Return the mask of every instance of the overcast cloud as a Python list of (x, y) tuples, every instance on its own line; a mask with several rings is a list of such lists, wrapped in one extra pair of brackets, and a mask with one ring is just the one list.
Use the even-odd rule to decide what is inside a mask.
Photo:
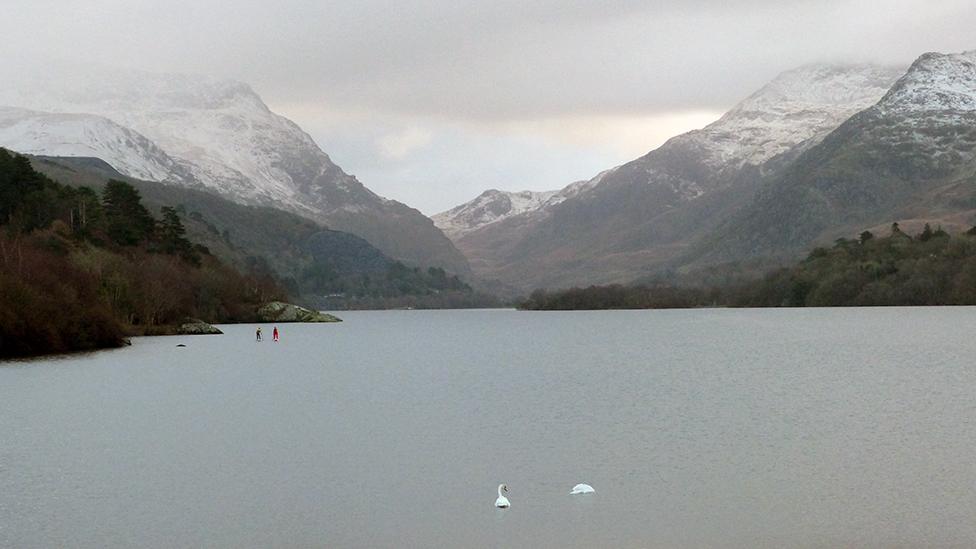
[(249, 82), (275, 111), (290, 117), (311, 133), (336, 162), (376, 191), (434, 214), (491, 187), (512, 190), (557, 188), (643, 154), (673, 135), (705, 124), (783, 70), (814, 61), (908, 63), (924, 51), (959, 51), (976, 48), (976, 11), (971, 0), (814, 0), (554, 1), (497, 0), (488, 2), (422, 1), (417, 2), (285, 0), (275, 1), (5, 0), (0, 19), (0, 52), (6, 60), (34, 61), (54, 58), (159, 71), (210, 74)]

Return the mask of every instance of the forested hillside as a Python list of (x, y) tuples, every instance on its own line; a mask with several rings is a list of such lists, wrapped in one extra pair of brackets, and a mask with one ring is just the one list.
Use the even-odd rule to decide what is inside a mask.
[(241, 205), (209, 192), (124, 177), (100, 159), (88, 158), (31, 157), (35, 169), (70, 186), (101, 189), (109, 179), (122, 180), (137, 188), (150, 208), (172, 207), (178, 212), (191, 239), (206, 246), (215, 255), (243, 271), (273, 275), (295, 300), (323, 308), (446, 307), (488, 306), (498, 304), (493, 297), (476, 292), (456, 276), (439, 268), (408, 266), (393, 260), (362, 238), (346, 232), (330, 230), (298, 215), (267, 207)]
[(6, 357), (120, 346), (126, 335), (164, 333), (188, 316), (212, 322), (254, 321), (256, 308), (267, 301), (285, 298), (285, 292), (271, 277), (261, 273), (243, 274), (213, 256), (206, 247), (190, 242), (176, 209), (162, 207), (157, 218), (146, 208), (137, 189), (122, 181), (109, 181), (99, 193), (89, 187), (67, 187), (34, 170), (27, 158), (0, 149), (0, 356)]
[(715, 306), (752, 307), (964, 305), (976, 305), (976, 226), (963, 234), (952, 236), (940, 228), (933, 229), (928, 225), (917, 235), (908, 235), (895, 223), (887, 237), (877, 237), (866, 230), (857, 240), (838, 239), (832, 248), (816, 248), (802, 261), (790, 268), (779, 269), (758, 280), (705, 287), (685, 287), (672, 285), (594, 286), (557, 292), (537, 291), (521, 306), (526, 309), (545, 310), (665, 308)]

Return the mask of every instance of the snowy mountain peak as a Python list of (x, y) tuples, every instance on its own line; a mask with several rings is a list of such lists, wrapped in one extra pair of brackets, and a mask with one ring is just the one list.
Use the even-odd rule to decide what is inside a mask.
[(925, 53), (915, 61), (904, 76), (895, 84), (878, 105), (879, 111), (884, 114), (920, 114), (931, 116), (950, 111), (959, 112), (976, 111), (976, 50), (955, 54)]
[(183, 168), (150, 140), (138, 133), (115, 123), (106, 118), (89, 114), (47, 113), (12, 107), (0, 107), (0, 146), (22, 153), (58, 156), (93, 157), (103, 159), (122, 173), (141, 179), (165, 182), (185, 183), (191, 177)]
[(759, 165), (805, 142), (817, 142), (852, 115), (876, 103), (904, 72), (904, 68), (869, 65), (835, 65), (813, 64), (785, 72), (737, 105), (716, 122), (701, 130), (680, 136), (676, 140), (692, 140), (704, 153), (706, 164), (716, 168), (730, 167), (737, 168), (746, 165)]
[[(271, 111), (248, 85), (232, 80), (221, 80), (203, 76), (178, 75), (102, 69), (89, 72), (69, 71), (58, 76), (31, 74), (0, 89), (0, 104), (9, 104), (52, 113), (85, 113), (101, 117), (143, 136), (176, 161), (185, 177), (162, 177), (162, 173), (132, 170), (130, 165), (146, 163), (147, 159), (120, 161), (117, 155), (102, 158), (122, 173), (134, 177), (174, 181), (205, 187), (245, 203), (273, 205), (311, 216), (339, 209), (348, 210), (362, 207), (361, 201), (379, 202), (383, 201), (337, 167), (297, 125)], [(60, 149), (39, 147), (31, 150), (47, 154), (56, 154)]]
[[(0, 144), (19, 152), (97, 156), (122, 173), (136, 178), (175, 182), (216, 192), (240, 203), (265, 205), (289, 210), (335, 228), (357, 234), (392, 257), (416, 264), (442, 266), (462, 275), (469, 269), (466, 260), (424, 215), (398, 202), (382, 199), (334, 164), (309, 136), (293, 122), (272, 112), (250, 87), (240, 82), (199, 76), (163, 74), (80, 66), (59, 68), (37, 67), (30, 71), (13, 71), (0, 66), (0, 105), (11, 105), (50, 114), (8, 126), (0, 136)], [(101, 124), (99, 131), (88, 131)]]
[(75, 105), (97, 105), (102, 110), (130, 111), (136, 110), (191, 109), (218, 109), (245, 103), (259, 110), (268, 110), (262, 100), (247, 84), (234, 80), (220, 79), (199, 75), (155, 73), (142, 71), (101, 68), (80, 71), (75, 67), (61, 67), (55, 79), (52, 73), (32, 73), (4, 76), (15, 84), (0, 91), (0, 96), (5, 102), (19, 105), (36, 106), (44, 110), (66, 110)]
[(809, 64), (781, 73), (773, 80), (734, 107), (723, 119), (732, 118), (751, 112), (763, 112), (787, 116), (810, 108), (817, 109), (834, 107), (848, 109), (853, 105), (871, 105), (890, 88), (892, 82), (905, 72), (902, 67), (886, 67), (866, 64), (852, 65)]
[(559, 191), (536, 192), (532, 191), (509, 192), (492, 189), (483, 193), (474, 199), (445, 212), (432, 216), (435, 225), (453, 240), (484, 226), (509, 218), (541, 209), (561, 200)]
[(675, 201), (694, 200), (734, 181), (733, 174), (747, 167), (757, 167), (766, 172), (769, 162), (787, 153), (796, 154), (816, 144), (853, 115), (875, 104), (904, 72), (903, 68), (868, 65), (809, 64), (783, 73), (735, 106), (718, 120), (702, 129), (676, 136), (657, 149), (638, 159), (600, 174), (585, 184), (575, 184), (577, 194), (597, 192), (606, 185), (645, 184), (671, 193)]
[(435, 223), (453, 240), (486, 226), (520, 215), (532, 214), (541, 217), (553, 206), (580, 196), (589, 196), (608, 185), (650, 185), (669, 189), (677, 201), (693, 200), (729, 183), (732, 178), (725, 176), (746, 166), (759, 166), (787, 152), (796, 152), (815, 144), (854, 114), (876, 103), (904, 72), (902, 68), (867, 65), (810, 64), (783, 73), (731, 109), (717, 121), (704, 128), (674, 137), (661, 147), (636, 160), (601, 173), (591, 179), (574, 183), (559, 191), (519, 199), (513, 192), (489, 191), (470, 202), (433, 217)]

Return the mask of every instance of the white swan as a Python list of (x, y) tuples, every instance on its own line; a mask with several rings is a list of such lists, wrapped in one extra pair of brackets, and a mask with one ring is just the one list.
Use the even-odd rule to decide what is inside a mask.
[(570, 493), (571, 495), (584, 494), (595, 493), (595, 491), (590, 485), (581, 483), (574, 486)]
[(498, 498), (496, 499), (495, 506), (499, 508), (509, 508), (510, 504), (509, 500), (503, 495), (503, 492), (508, 492), (508, 488), (506, 484), (500, 484), (498, 487)]

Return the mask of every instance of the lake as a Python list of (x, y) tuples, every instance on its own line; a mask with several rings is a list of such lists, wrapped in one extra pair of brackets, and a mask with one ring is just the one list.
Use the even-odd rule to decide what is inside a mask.
[[(131, 347), (83, 355), (0, 364), (0, 546), (20, 549), (58, 547), (902, 547), (976, 546), (976, 308), (823, 309), (524, 312), (502, 310), (344, 312), (344, 324), (280, 325), (282, 340), (254, 342), (254, 325), (223, 326), (224, 336), (136, 338)], [(495, 510), (496, 486), (508, 484), (511, 509)], [(570, 488), (581, 481), (593, 485), (596, 494), (570, 497)]]

